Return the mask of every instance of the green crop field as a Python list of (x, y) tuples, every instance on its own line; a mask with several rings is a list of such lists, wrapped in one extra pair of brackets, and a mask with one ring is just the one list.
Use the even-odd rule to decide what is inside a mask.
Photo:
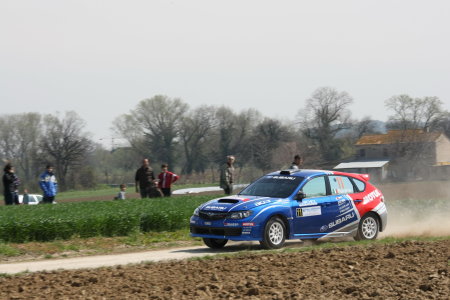
[(169, 198), (143, 199), (112, 201), (62, 203), (53, 205), (19, 206), (0, 206), (0, 241), (9, 242), (48, 241), (59, 239), (69, 239), (75, 236), (82, 237), (107, 236), (123, 236), (138, 232), (161, 231), (172, 231), (189, 227), (189, 219), (194, 209), (200, 204), (212, 198), (208, 195), (198, 196), (189, 195)]

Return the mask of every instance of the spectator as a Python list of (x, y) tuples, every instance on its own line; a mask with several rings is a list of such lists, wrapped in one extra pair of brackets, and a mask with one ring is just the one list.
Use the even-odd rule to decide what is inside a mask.
[(235, 156), (230, 155), (228, 156), (227, 157), (227, 162), (221, 167), (220, 178), (220, 187), (224, 190), (225, 194), (226, 194), (230, 195), (233, 191), (234, 173), (234, 167), (233, 165), (235, 160)]
[(39, 183), (41, 188), (43, 192), (43, 203), (54, 203), (56, 195), (58, 191), (58, 183), (53, 171), (54, 170), (53, 166), (49, 164), (49, 165), (46, 166), (46, 171), (40, 175), (40, 179)]
[(141, 194), (141, 198), (148, 198), (161, 197), (162, 195), (161, 191), (158, 190), (156, 185), (155, 180), (154, 174), (152, 169), (150, 166), (150, 160), (146, 158), (142, 160), (142, 165), (136, 172), (135, 178), (136, 188), (136, 192)]
[(161, 167), (162, 172), (158, 175), (159, 180), (158, 185), (162, 192), (165, 197), (170, 197), (171, 195), (171, 184), (175, 182), (179, 179), (179, 176), (169, 171), (168, 170), (168, 164), (162, 164)]
[(303, 165), (303, 157), (298, 154), (294, 156), (294, 160), (290, 167), (288, 168), (290, 169), (299, 170)]
[(116, 197), (114, 197), (114, 200), (125, 200), (126, 198), (126, 185), (124, 184), (120, 184), (120, 190)]
[(5, 165), (4, 170), (3, 180), (4, 192), (4, 197), (5, 205), (8, 205), (19, 204), (18, 195), (18, 187), (20, 183), (20, 179), (16, 176), (14, 168), (10, 163), (9, 163)]
[(26, 189), (24, 189), (24, 192), (22, 200), (22, 204), (24, 205), (28, 205), (29, 203), (30, 195), (29, 197), (28, 190)]

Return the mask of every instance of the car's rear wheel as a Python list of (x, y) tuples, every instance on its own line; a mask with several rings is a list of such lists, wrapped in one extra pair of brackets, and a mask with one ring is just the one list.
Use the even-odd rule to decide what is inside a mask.
[(264, 230), (264, 234), (263, 239), (260, 243), (264, 249), (276, 249), (280, 248), (284, 245), (285, 241), (285, 236), (286, 230), (284, 222), (280, 219), (276, 217), (272, 217), (266, 224)]
[(227, 244), (228, 240), (229, 239), (223, 239), (207, 238), (203, 238), (203, 242), (209, 247), (213, 249), (220, 249), (224, 247)]
[(356, 240), (372, 240), (376, 239), (379, 231), (379, 220), (376, 214), (372, 213), (368, 213), (362, 217), (359, 223), (358, 228), (357, 234), (355, 237)]

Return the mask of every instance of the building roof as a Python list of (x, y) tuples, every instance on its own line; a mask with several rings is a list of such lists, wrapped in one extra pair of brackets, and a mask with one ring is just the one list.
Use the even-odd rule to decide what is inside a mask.
[(370, 168), (380, 168), (389, 163), (389, 160), (374, 160), (370, 161), (361, 161), (343, 162), (334, 167), (333, 169), (349, 169)]
[(381, 134), (365, 135), (360, 138), (356, 143), (356, 145), (367, 145), (386, 144), (403, 143), (426, 142), (432, 142), (437, 140), (442, 133), (440, 132), (425, 132), (422, 130), (390, 130), (385, 134)]

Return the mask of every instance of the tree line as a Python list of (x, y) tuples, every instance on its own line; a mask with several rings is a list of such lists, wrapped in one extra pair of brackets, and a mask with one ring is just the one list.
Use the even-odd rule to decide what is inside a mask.
[(118, 116), (113, 123), (114, 136), (126, 140), (128, 145), (110, 150), (92, 140), (86, 130), (86, 123), (73, 111), (62, 114), (50, 114), (26, 113), (0, 116), (0, 156), (3, 160), (12, 162), (16, 167), (18, 175), (29, 188), (37, 186), (37, 177), (47, 162), (53, 163), (62, 189), (91, 188), (101, 183), (134, 182), (133, 175), (142, 157), (149, 157), (156, 167), (162, 163), (168, 163), (171, 169), (181, 173), (186, 178), (206, 178), (209, 183), (218, 180), (213, 176), (226, 156), (231, 154), (237, 157), (236, 166), (242, 170), (253, 170), (242, 174), (242, 180), (248, 181), (268, 171), (287, 167), (295, 154), (300, 153), (305, 157), (305, 166), (313, 168), (330, 167), (335, 163), (354, 155), (354, 142), (364, 134), (380, 133), (387, 129), (421, 129), (429, 131), (443, 131), (450, 137), (450, 113), (443, 109), (443, 102), (437, 97), (414, 98), (407, 95), (392, 96), (383, 103), (390, 115), (386, 123), (374, 120), (367, 116), (360, 119), (352, 117), (350, 109), (354, 99), (346, 92), (327, 87), (320, 87), (306, 101), (305, 107), (300, 108), (294, 120), (281, 120), (264, 116), (255, 108), (237, 112), (229, 107), (204, 105), (192, 108), (181, 99), (160, 95), (140, 101), (129, 113)]

